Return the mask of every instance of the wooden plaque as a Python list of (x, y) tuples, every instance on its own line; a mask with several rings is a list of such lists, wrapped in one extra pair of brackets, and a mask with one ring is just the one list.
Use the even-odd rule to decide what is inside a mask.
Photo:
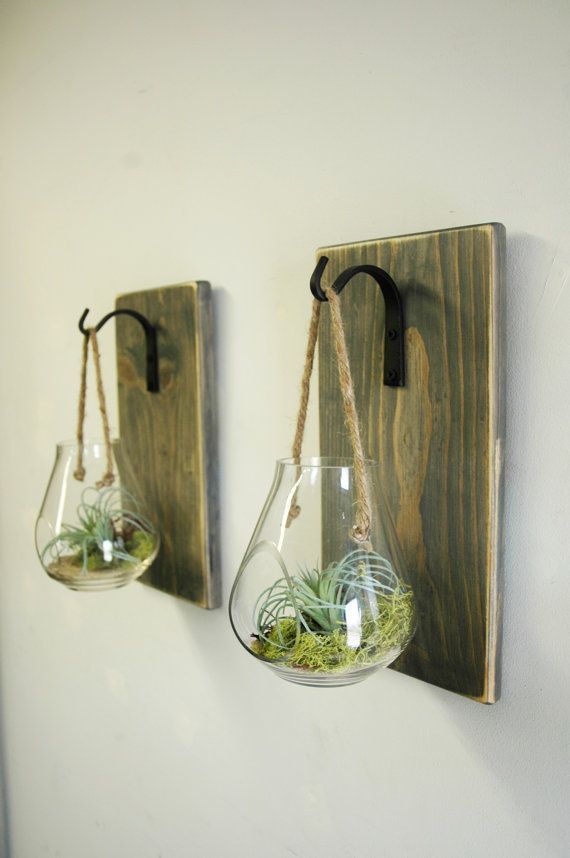
[(160, 392), (150, 394), (146, 388), (146, 357), (144, 332), (135, 319), (118, 315), (116, 322), (120, 422), (121, 434), (148, 502), (155, 510), (161, 529), (162, 544), (158, 558), (141, 579), (144, 583), (191, 601), (204, 608), (217, 608), (221, 601), (218, 516), (216, 390), (214, 382), (213, 327), (210, 284), (204, 282), (193, 282), (118, 296), (116, 308), (138, 310), (157, 328)]
[[(503, 385), (504, 363), (502, 356), (505, 249), (505, 227), (494, 223), (323, 248), (317, 252), (330, 258), (323, 281), (330, 284), (344, 268), (369, 262), (389, 272), (402, 294), (405, 309), (406, 385), (402, 388), (382, 385), (384, 308), (381, 290), (371, 278), (359, 273), (340, 295), (365, 450), (384, 465), (384, 487), (407, 564), (408, 580), (415, 592), (418, 626), (414, 641), (393, 666), (402, 672), (487, 704), (499, 699), (501, 532), (504, 425)], [(321, 314), (319, 365), (321, 455), (351, 455), (343, 419), (329, 315), (326, 311)]]

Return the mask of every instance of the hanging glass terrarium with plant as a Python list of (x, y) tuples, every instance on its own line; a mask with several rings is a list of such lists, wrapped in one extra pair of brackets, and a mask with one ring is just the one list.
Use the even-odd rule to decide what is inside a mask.
[[(99, 351), (95, 329), (89, 329), (84, 340), (77, 436), (76, 440), (57, 444), (55, 462), (36, 525), (36, 546), (42, 566), (50, 577), (74, 590), (102, 590), (120, 587), (141, 576), (156, 557), (160, 542), (157, 529), (144, 505), (134, 472), (120, 441), (111, 439), (101, 375)], [(92, 347), (100, 409), (104, 433), (103, 440), (88, 441), (83, 438), (89, 345)]]
[[(382, 493), (380, 464), (364, 457), (338, 297), (340, 277), (313, 305), (299, 411), (292, 458), (278, 460), (270, 492), (237, 575), (230, 598), (230, 619), (236, 636), (249, 653), (285, 679), (300, 684), (324, 686), (350, 685), (394, 661), (407, 645), (414, 632), (413, 595), (404, 582), (404, 566), (395, 530)], [(329, 303), (345, 416), (354, 457), (345, 459), (305, 458), (301, 453), (319, 324), (321, 303), (325, 298)]]

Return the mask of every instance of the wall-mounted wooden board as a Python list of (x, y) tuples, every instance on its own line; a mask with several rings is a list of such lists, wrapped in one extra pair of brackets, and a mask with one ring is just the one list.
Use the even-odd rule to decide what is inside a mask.
[(213, 326), (210, 285), (205, 282), (194, 282), (122, 295), (116, 301), (116, 308), (139, 310), (157, 328), (160, 392), (150, 394), (146, 389), (145, 337), (141, 327), (133, 318), (117, 316), (117, 349), (121, 435), (139, 477), (147, 500), (153, 504), (161, 527), (162, 543), (158, 558), (141, 580), (156, 588), (191, 601), (204, 608), (217, 608), (221, 601), (218, 512), (216, 391), (214, 381)]
[[(366, 453), (384, 464), (385, 490), (402, 546), (418, 610), (418, 629), (413, 642), (394, 665), (397, 670), (487, 704), (498, 700), (499, 689), (501, 530), (504, 423), (503, 391), (504, 363), (502, 357), (505, 241), (505, 228), (498, 223), (321, 248), (317, 254), (330, 257), (324, 280), (329, 285), (345, 267), (367, 263), (378, 265), (390, 274), (403, 294), (406, 334), (406, 387), (393, 389), (382, 385), (384, 309), (381, 291), (370, 277), (358, 275), (341, 294), (341, 301)], [(350, 455), (350, 447), (345, 433), (328, 312), (321, 313), (319, 365), (321, 455)]]

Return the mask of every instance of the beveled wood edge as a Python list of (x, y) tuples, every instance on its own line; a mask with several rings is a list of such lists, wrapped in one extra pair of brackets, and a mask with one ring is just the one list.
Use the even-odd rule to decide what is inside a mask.
[(505, 392), (506, 370), (504, 357), (505, 317), (505, 285), (506, 229), (501, 223), (488, 224), (491, 235), (490, 275), (494, 284), (489, 320), (489, 427), (489, 449), (492, 460), (490, 471), (494, 476), (489, 482), (489, 522), (487, 596), (487, 669), (485, 675), (485, 685), (479, 702), (491, 704), (500, 700), (501, 682), (503, 548), (504, 453), (506, 421), (506, 401)]
[[(207, 542), (204, 546), (204, 563), (208, 573), (206, 577), (206, 600), (203, 606), (207, 609), (215, 609), (222, 606), (219, 530), (220, 513), (219, 508), (219, 489), (216, 464), (218, 451), (217, 388), (215, 384), (215, 360), (214, 347), (215, 339), (212, 291), (210, 283), (206, 281), (195, 281), (197, 292), (197, 325), (202, 335), (196, 338), (196, 346), (200, 352), (197, 362), (199, 379), (201, 410), (200, 457), (202, 472), (204, 523), (205, 530), (209, 535)], [(210, 339), (210, 349), (206, 346)]]
[[(183, 281), (175, 284), (167, 284), (163, 286), (155, 287), (150, 287), (146, 289), (132, 290), (125, 292), (118, 293), (115, 300), (117, 301), (133, 296), (146, 295), (149, 293), (156, 292), (168, 289), (189, 288), (195, 291), (199, 288), (200, 284), (204, 284), (211, 285), (206, 281)], [(152, 323), (152, 319), (148, 320)]]
[(337, 250), (341, 248), (348, 247), (352, 248), (384, 241), (392, 240), (417, 239), (418, 237), (476, 229), (497, 228), (505, 230), (504, 224), (498, 222), (492, 221), (483, 223), (433, 230), (427, 230), (422, 232), (418, 232), (378, 237), (351, 242), (343, 242), (336, 244), (329, 244), (318, 247), (316, 252), (317, 256), (328, 250)]

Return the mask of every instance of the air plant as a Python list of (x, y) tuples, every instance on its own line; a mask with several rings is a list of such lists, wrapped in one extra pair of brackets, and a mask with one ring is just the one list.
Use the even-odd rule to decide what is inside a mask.
[(254, 608), (254, 652), (264, 658), (311, 670), (342, 670), (353, 665), (365, 665), (392, 658), (399, 653), (411, 635), (413, 623), (412, 592), (399, 579), (389, 561), (377, 553), (356, 549), (337, 562), (333, 562), (321, 570), (317, 567), (301, 570), (295, 576), (289, 573), (281, 555), (272, 543), (263, 543), (263, 549), (269, 549), (285, 574), (259, 595)]
[[(96, 571), (107, 569), (110, 565), (137, 564), (151, 555), (156, 543), (155, 530), (146, 517), (141, 514), (138, 501), (124, 488), (112, 487), (99, 491), (90, 487), (84, 490), (76, 512), (77, 524), (62, 523), (60, 532), (45, 545), (42, 554), (42, 563), (55, 565), (62, 560), (81, 567), (81, 573), (85, 575), (90, 570)], [(126, 501), (130, 507), (122, 506)]]

